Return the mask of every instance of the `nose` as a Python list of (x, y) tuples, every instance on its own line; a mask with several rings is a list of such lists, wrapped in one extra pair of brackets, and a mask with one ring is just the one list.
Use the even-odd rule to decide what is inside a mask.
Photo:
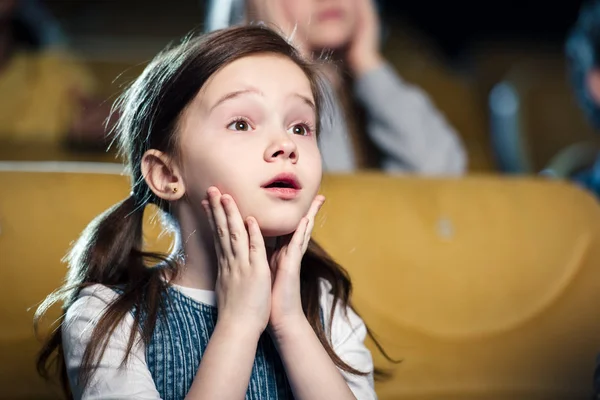
[(299, 156), (298, 149), (296, 144), (289, 134), (285, 133), (274, 138), (270, 144), (266, 149), (264, 155), (265, 161), (270, 162), (274, 162), (280, 159), (283, 160), (290, 160), (293, 164), (297, 163)]

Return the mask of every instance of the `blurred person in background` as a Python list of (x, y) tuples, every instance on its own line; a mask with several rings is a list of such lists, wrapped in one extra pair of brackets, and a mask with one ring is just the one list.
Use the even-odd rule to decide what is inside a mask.
[(371, 0), (225, 0), (212, 0), (208, 8), (206, 29), (210, 31), (234, 24), (263, 22), (278, 29), (296, 45), (307, 58), (327, 56), (329, 62), (323, 63), (323, 70), (335, 92), (331, 125), (320, 138), (325, 168), (332, 172), (346, 172), (367, 168), (383, 169), (388, 172), (404, 172), (428, 175), (462, 175), (467, 167), (466, 153), (457, 134), (424, 91), (404, 81), (380, 53), (380, 38), (381, 26), (375, 3)]
[[(581, 9), (577, 20), (567, 38), (566, 45), (566, 55), (573, 88), (582, 109), (595, 129), (600, 129), (600, 1), (593, 0), (585, 3)], [(573, 177), (575, 181), (592, 192), (600, 198), (600, 157), (598, 157), (591, 167), (579, 172)], [(598, 356), (593, 378), (594, 399), (600, 399), (600, 356)]]
[(65, 143), (95, 147), (104, 144), (104, 123), (109, 113), (110, 107), (94, 98), (94, 79), (88, 71), (71, 57), (62, 45), (64, 40), (59, 27), (42, 5), (35, 0), (0, 0), (0, 141), (5, 142), (34, 144)]
[[(600, 129), (600, 1), (593, 0), (584, 4), (580, 12), (577, 20), (566, 41), (566, 51), (568, 66), (571, 77), (571, 82), (576, 96), (583, 111), (595, 129)], [(600, 197), (600, 156), (591, 167), (576, 173), (573, 179)], [(600, 370), (597, 374), (597, 390), (600, 395)]]

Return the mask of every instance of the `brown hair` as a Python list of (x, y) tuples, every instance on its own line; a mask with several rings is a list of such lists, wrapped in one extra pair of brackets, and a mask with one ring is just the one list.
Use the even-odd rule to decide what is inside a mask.
[[(79, 378), (82, 386), (87, 385), (105, 350), (110, 336), (118, 325), (131, 310), (137, 310), (123, 363), (127, 360), (135, 341), (135, 333), (139, 331), (145, 344), (149, 343), (159, 314), (164, 310), (162, 302), (168, 285), (163, 277), (173, 278), (177, 274), (178, 264), (176, 253), (166, 255), (142, 251), (142, 227), (144, 207), (151, 202), (162, 210), (165, 228), (175, 231), (167, 204), (152, 193), (142, 176), (140, 165), (143, 154), (149, 149), (157, 149), (173, 155), (177, 153), (176, 128), (180, 115), (210, 77), (221, 68), (238, 59), (256, 54), (267, 53), (284, 56), (296, 63), (305, 73), (311, 84), (317, 108), (320, 112), (324, 98), (318, 77), (310, 65), (279, 35), (264, 27), (246, 26), (217, 31), (205, 36), (188, 38), (178, 45), (159, 54), (122, 96), (118, 103), (120, 118), (115, 129), (117, 143), (125, 158), (131, 178), (131, 196), (102, 213), (89, 224), (66, 257), (69, 269), (65, 283), (45, 299), (36, 312), (34, 323), (37, 333), (40, 319), (52, 305), (58, 302), (63, 302), (60, 323), (43, 345), (37, 360), (37, 371), (46, 379), (57, 375), (67, 396), (71, 395), (66, 373), (61, 330), (66, 312), (77, 298), (82, 288), (95, 284), (101, 284), (119, 291), (120, 296), (109, 305), (95, 327), (83, 357)], [(331, 320), (336, 304), (350, 305), (351, 283), (346, 272), (312, 240), (302, 262), (301, 273), (301, 296), (303, 308), (308, 320), (334, 363), (340, 368), (353, 374), (365, 374), (369, 371), (357, 371), (339, 358), (328, 341), (320, 318), (319, 299), (319, 283), (323, 279), (329, 282), (334, 299)], [(176, 238), (175, 251), (180, 245), (180, 238)], [(146, 319), (142, 325), (140, 319), (142, 313)], [(158, 265), (150, 269), (148, 262)]]

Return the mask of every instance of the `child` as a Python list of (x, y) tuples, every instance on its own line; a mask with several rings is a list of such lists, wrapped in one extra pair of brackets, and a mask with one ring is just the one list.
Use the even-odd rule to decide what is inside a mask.
[[(374, 399), (373, 366), (371, 355), (363, 343), (368, 330), (349, 304), (351, 284), (347, 275), (310, 237), (314, 219), (324, 200), (318, 193), (322, 172), (317, 137), (324, 98), (317, 75), (288, 42), (267, 28), (240, 26), (190, 40), (158, 56), (121, 98), (117, 138), (128, 164), (132, 185), (131, 196), (97, 217), (86, 229), (68, 256), (69, 272), (65, 285), (47, 298), (36, 314), (36, 323), (51, 304), (64, 301), (62, 323), (41, 351), (37, 367), (44, 376), (50, 376), (49, 363), (55, 353), (64, 389), (76, 398), (205, 399)], [(162, 210), (166, 224), (176, 233), (175, 250), (167, 256), (142, 252), (142, 224), (144, 207), (152, 202)], [(147, 266), (147, 260), (159, 261), (157, 266)]]
[(259, 20), (275, 26), (293, 39), (295, 44), (307, 57), (329, 53), (333, 62), (324, 65), (328, 80), (336, 94), (333, 128), (319, 140), (325, 168), (330, 171), (350, 171), (361, 168), (377, 168), (389, 172), (406, 172), (427, 175), (460, 175), (466, 172), (467, 158), (461, 139), (423, 90), (408, 83), (401, 78), (380, 52), (380, 23), (374, 0), (302, 1), (280, 0), (210, 0), (208, 5), (207, 30), (226, 24)]

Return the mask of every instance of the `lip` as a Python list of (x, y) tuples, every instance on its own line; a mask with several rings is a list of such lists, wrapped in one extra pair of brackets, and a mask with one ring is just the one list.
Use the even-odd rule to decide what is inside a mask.
[(340, 19), (344, 16), (343, 10), (336, 8), (330, 8), (332, 9), (327, 9), (317, 14), (317, 20), (321, 22), (331, 20)]
[(277, 182), (282, 182), (288, 184), (292, 189), (298, 190), (302, 188), (296, 175), (292, 173), (280, 173), (268, 181), (261, 185), (261, 187), (265, 188), (268, 186)]
[[(289, 173), (282, 173), (277, 175), (262, 185), (260, 186), (270, 194), (282, 199), (290, 200), (298, 196), (302, 188), (300, 183), (295, 174)], [(287, 187), (267, 187), (277, 182), (281, 182), (290, 185)]]

